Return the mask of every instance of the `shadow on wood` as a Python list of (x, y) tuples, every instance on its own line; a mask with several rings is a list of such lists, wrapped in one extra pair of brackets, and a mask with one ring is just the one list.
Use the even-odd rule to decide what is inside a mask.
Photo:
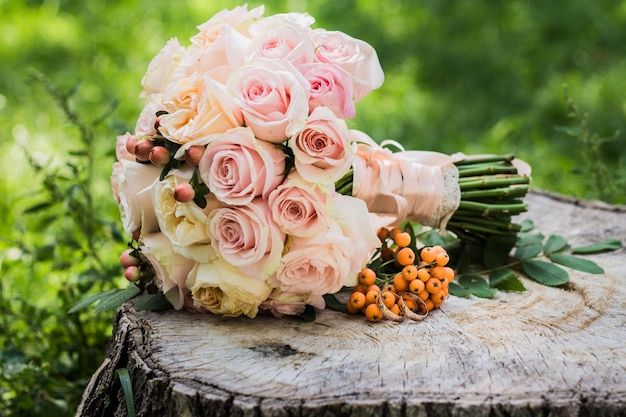
[[(321, 311), (314, 323), (258, 316), (255, 320), (176, 312), (136, 312), (126, 304), (117, 312), (114, 334), (104, 361), (87, 386), (76, 416), (127, 416), (122, 391), (114, 379), (114, 369), (127, 368), (132, 379), (136, 409), (139, 416), (575, 416), (626, 416), (626, 250), (615, 252), (588, 257), (604, 267), (605, 275), (593, 275), (570, 271), (570, 283), (566, 289), (544, 287), (524, 278), (527, 293), (499, 293), (495, 300), (451, 298), (424, 322), (368, 324), (362, 316), (349, 316), (332, 311)], [(523, 216), (533, 220), (539, 232), (564, 236), (573, 244), (582, 245), (611, 237), (626, 241), (626, 209), (535, 191), (527, 197), (531, 210)]]

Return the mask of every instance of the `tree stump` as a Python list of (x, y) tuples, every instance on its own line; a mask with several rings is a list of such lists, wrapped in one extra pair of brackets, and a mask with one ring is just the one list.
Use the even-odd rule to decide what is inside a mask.
[[(570, 284), (563, 288), (549, 288), (523, 278), (527, 293), (501, 292), (493, 299), (452, 297), (423, 322), (385, 322), (370, 324), (363, 318), (327, 310), (319, 312), (314, 322), (266, 317), (232, 318), (175, 311), (160, 312), (134, 311), (128, 304), (117, 310), (114, 334), (104, 360), (86, 388), (76, 416), (127, 416), (124, 394), (114, 376), (116, 369), (127, 368), (131, 377), (137, 416), (538, 416), (625, 416), (626, 410), (626, 264), (625, 249), (614, 252), (589, 256), (606, 270), (604, 275), (591, 275), (570, 270)], [(611, 237), (626, 241), (626, 208), (536, 191), (528, 194), (529, 212), (522, 216), (533, 220), (539, 232), (562, 235), (573, 245), (583, 245)]]

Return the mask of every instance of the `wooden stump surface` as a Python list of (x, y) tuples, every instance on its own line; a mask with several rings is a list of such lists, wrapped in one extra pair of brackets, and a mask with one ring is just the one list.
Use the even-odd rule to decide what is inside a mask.
[[(314, 322), (266, 317), (232, 318), (175, 311), (161, 312), (136, 312), (126, 304), (117, 313), (113, 337), (102, 364), (86, 388), (77, 416), (127, 416), (122, 390), (113, 375), (116, 368), (127, 368), (132, 380), (137, 416), (574, 416), (626, 416), (626, 265), (625, 248), (615, 252), (588, 256), (605, 269), (605, 275), (593, 275), (569, 270), (571, 282), (567, 289), (546, 287), (522, 277), (527, 293), (500, 292), (494, 299), (450, 297), (441, 308), (422, 322), (368, 324), (362, 316), (352, 316), (328, 310), (319, 312)], [(571, 244), (582, 245), (613, 237), (626, 242), (626, 208), (534, 191), (527, 198), (531, 209), (521, 217), (532, 218), (539, 232), (564, 236)]]

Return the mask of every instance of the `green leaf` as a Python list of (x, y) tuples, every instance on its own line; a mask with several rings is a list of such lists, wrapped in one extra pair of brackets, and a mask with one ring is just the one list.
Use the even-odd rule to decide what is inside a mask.
[(117, 289), (112, 289), (105, 292), (93, 294), (82, 299), (75, 303), (68, 311), (69, 314), (74, 313), (84, 309), (90, 306), (101, 299), (105, 298), (120, 290)]
[(567, 271), (554, 264), (538, 260), (522, 260), (521, 265), (523, 270), (528, 276), (530, 278), (546, 286), (556, 286), (566, 284), (569, 280), (569, 275)]
[(492, 298), (497, 292), (496, 290), (492, 289), (484, 278), (478, 275), (463, 275), (459, 277), (459, 284), (468, 290), (473, 294), (479, 297), (484, 298)]
[(467, 297), (471, 295), (471, 291), (465, 288), (454, 282), (450, 282), (449, 285), (449, 293), (455, 296), (460, 297)]
[(609, 238), (599, 243), (573, 248), (572, 251), (573, 254), (592, 254), (606, 252), (614, 251), (619, 249), (623, 246), (621, 240)]
[(133, 308), (138, 311), (145, 310), (158, 311), (170, 309), (172, 308), (172, 304), (168, 301), (163, 292), (160, 291), (154, 294), (144, 294), (138, 297), (134, 304), (133, 303)]
[(544, 254), (548, 255), (552, 253), (557, 252), (563, 249), (567, 246), (567, 241), (563, 237), (556, 235), (551, 235), (548, 239), (543, 247)]
[(522, 292), (527, 290), (522, 283), (518, 278), (515, 273), (515, 272), (507, 268), (508, 269), (495, 270), (490, 273), (489, 278), (489, 285), (493, 288), (497, 288), (501, 290), (513, 291), (517, 291)]
[(136, 417), (136, 412), (134, 402), (132, 383), (130, 376), (126, 368), (120, 368), (115, 371), (115, 376), (119, 381), (123, 391), (125, 399), (128, 417)]
[(550, 255), (549, 256), (550, 260), (555, 263), (577, 270), (593, 274), (603, 274), (605, 270), (593, 261), (569, 255), (555, 253)]
[(325, 301), (327, 307), (334, 310), (346, 313), (348, 312), (346, 304), (339, 301), (334, 294), (325, 294), (323, 297)]
[(483, 261), (489, 269), (499, 267), (505, 264), (511, 251), (516, 244), (517, 238), (515, 235), (509, 236), (504, 236), (492, 235), (487, 240), (483, 257)]
[(519, 260), (529, 259), (535, 257), (540, 254), (543, 249), (543, 245), (540, 243), (533, 243), (526, 245), (522, 246), (518, 246), (515, 252), (515, 258)]
[(306, 305), (305, 310), (300, 314), (296, 316), (293, 316), (294, 318), (302, 320), (306, 322), (313, 322), (316, 318), (316, 314), (315, 309), (314, 307), (310, 305)]
[(196, 205), (202, 209), (206, 208), (207, 204), (206, 198), (202, 194), (198, 193), (197, 192), (194, 196), (193, 200)]
[(520, 223), (521, 227), (521, 231), (519, 232), (525, 233), (529, 232), (535, 228), (534, 223), (532, 220), (528, 219), (525, 219)]
[(117, 289), (112, 293), (106, 297), (100, 300), (98, 305), (95, 310), (97, 313), (116, 308), (125, 302), (129, 300), (135, 296), (140, 293), (140, 289), (136, 286), (131, 284), (126, 288), (121, 290)]

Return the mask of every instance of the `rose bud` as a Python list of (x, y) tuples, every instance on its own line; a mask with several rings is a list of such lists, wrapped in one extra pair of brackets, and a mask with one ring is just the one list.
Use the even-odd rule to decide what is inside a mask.
[(131, 282), (134, 282), (140, 279), (140, 271), (138, 267), (136, 266), (130, 266), (125, 269), (125, 271), (124, 275), (127, 280)]
[(165, 147), (161, 146), (156, 146), (152, 148), (149, 154), (149, 159), (154, 165), (161, 166), (166, 165), (170, 161), (171, 157), (170, 153)]
[(193, 200), (195, 196), (195, 191), (192, 186), (188, 183), (184, 183), (175, 187), (174, 192), (174, 199), (179, 202), (185, 203), (189, 202)]
[(203, 155), (205, 150), (205, 146), (191, 146), (185, 150), (184, 155), (184, 160), (189, 164), (193, 166), (198, 166), (199, 162)]
[(137, 142), (133, 153), (139, 161), (149, 161), (149, 157), (151, 150), (155, 147), (151, 140), (141, 140)]
[(125, 145), (126, 147), (126, 149), (129, 153), (134, 155), (135, 153), (135, 149), (138, 142), (137, 138), (134, 136), (129, 136), (127, 140)]
[(132, 249), (126, 249), (120, 256), (120, 264), (125, 268), (132, 266), (137, 266), (141, 263), (140, 259), (132, 255), (132, 253), (136, 250)]

